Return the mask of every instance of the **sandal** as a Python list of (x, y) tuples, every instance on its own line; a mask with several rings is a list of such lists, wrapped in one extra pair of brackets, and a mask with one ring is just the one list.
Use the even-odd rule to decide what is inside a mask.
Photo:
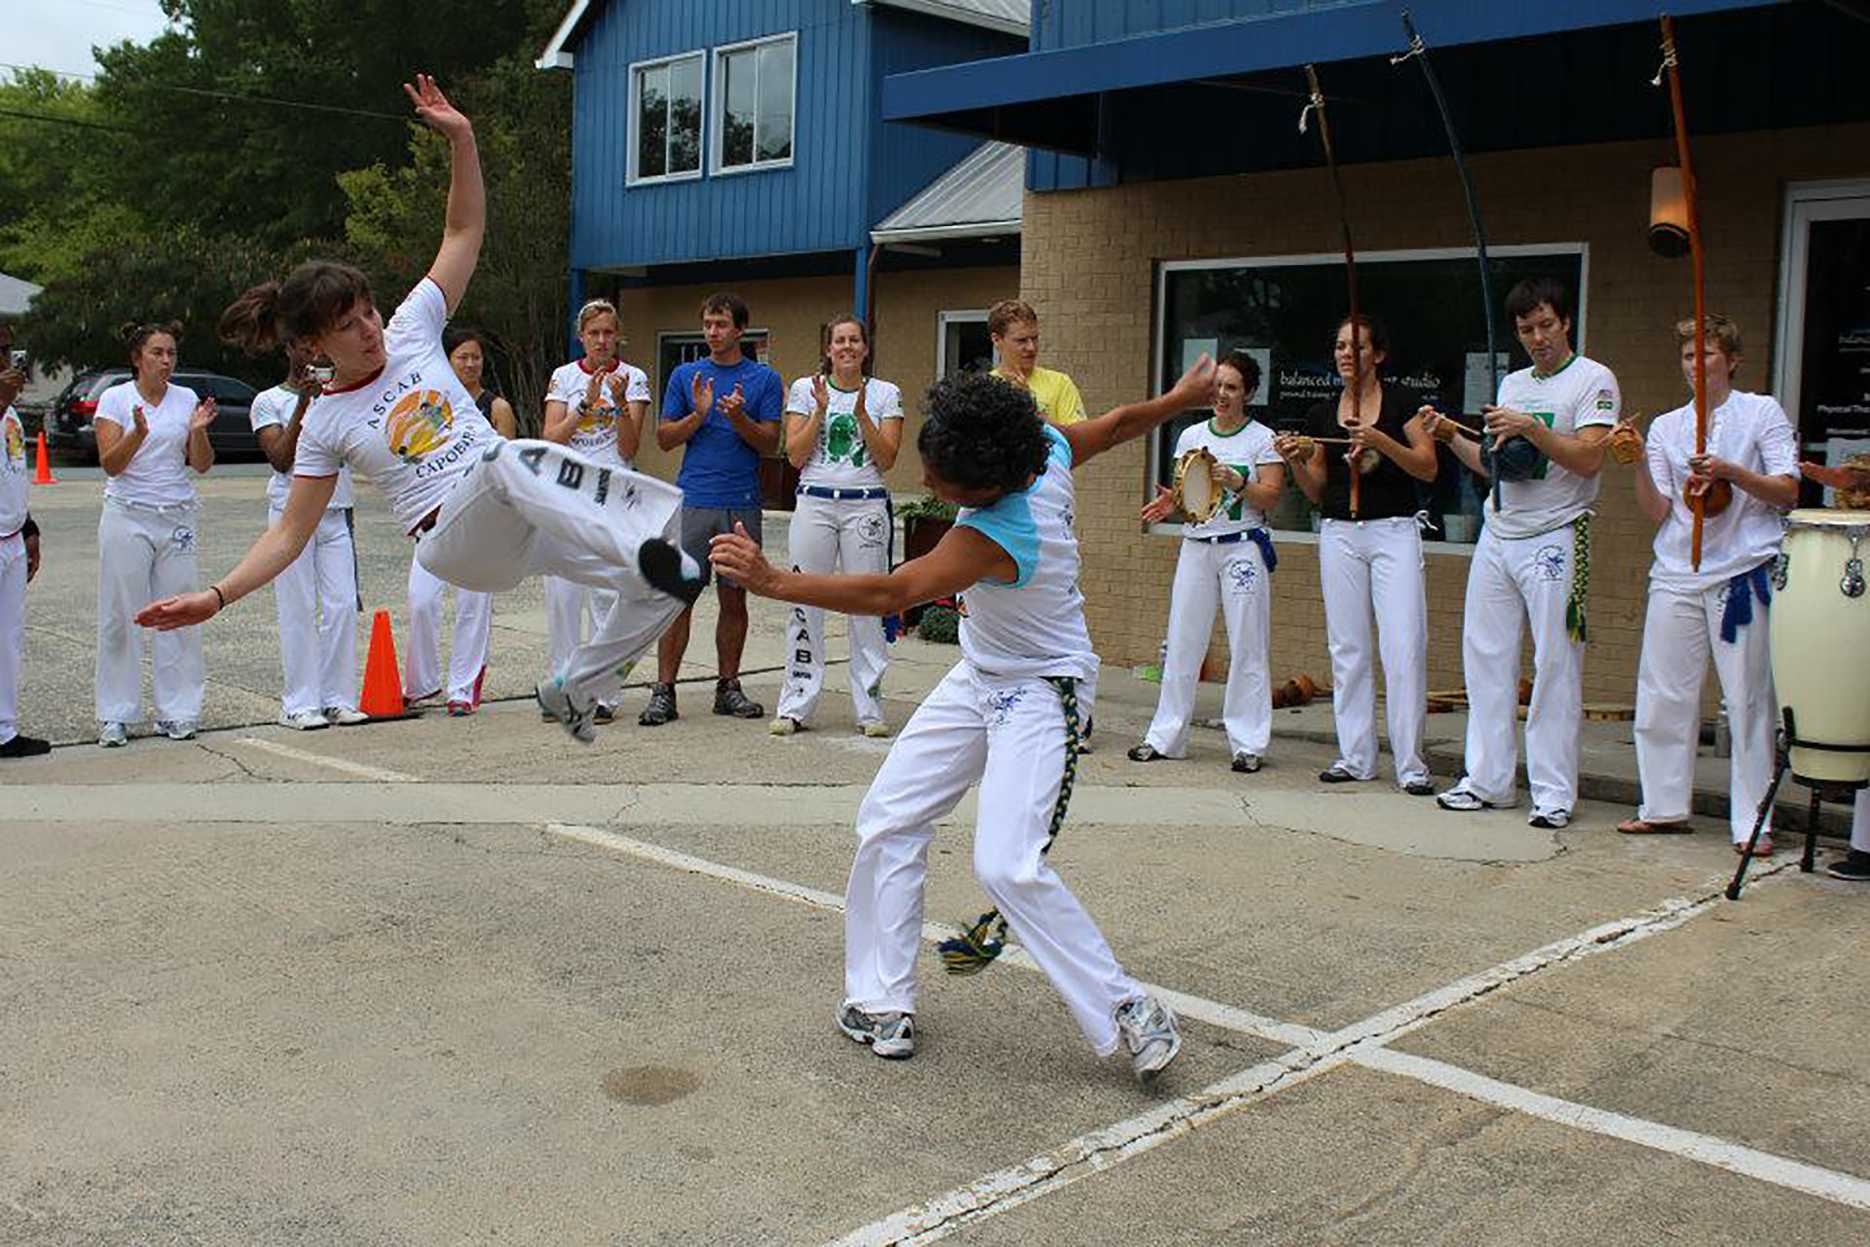
[[(1770, 836), (1762, 835), (1757, 842), (1751, 855), (1755, 857), (1769, 857), (1774, 855), (1775, 847), (1772, 842)], [(1747, 844), (1742, 842), (1735, 842), (1732, 847), (1737, 855), (1748, 856)]]
[(1692, 834), (1694, 828), (1685, 820), (1651, 821), (1640, 818), (1632, 818), (1620, 822), (1616, 828), (1619, 833), (1629, 835), (1637, 835)]

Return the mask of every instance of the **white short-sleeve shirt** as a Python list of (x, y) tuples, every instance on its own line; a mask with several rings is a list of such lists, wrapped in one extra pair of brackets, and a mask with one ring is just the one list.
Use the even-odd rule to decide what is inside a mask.
[[(1612, 426), (1618, 421), (1621, 405), (1620, 391), (1614, 374), (1600, 363), (1574, 353), (1569, 362), (1550, 375), (1540, 376), (1531, 368), (1514, 371), (1500, 383), (1498, 405), (1529, 414), (1560, 434), (1571, 435), (1591, 426)], [(1559, 529), (1591, 510), (1599, 491), (1599, 480), (1576, 475), (1544, 457), (1529, 480), (1501, 482), (1502, 506), (1496, 511), (1491, 488), (1486, 502), (1485, 521), (1498, 537), (1522, 539)]]
[(409, 532), (442, 501), (483, 452), (501, 440), (452, 370), (440, 338), (447, 316), (445, 296), (433, 280), (425, 277), (407, 296), (385, 328), (386, 366), (373, 377), (340, 390), (326, 389), (305, 417), (296, 453), (294, 476), (332, 477), (347, 463), (386, 495), (397, 522)]
[(28, 514), (29, 478), (27, 472), (25, 441), (23, 423), (13, 408), (0, 409), (0, 537), (11, 536), (23, 527)]
[[(826, 413), (819, 427), (816, 448), (799, 476), (802, 485), (835, 488), (883, 488), (885, 483), (881, 470), (869, 457), (869, 449), (856, 420), (855, 411), (859, 389), (843, 390), (827, 379), (828, 400)], [(866, 416), (875, 423), (903, 419), (900, 389), (895, 384), (875, 378), (867, 378), (862, 389)], [(796, 379), (788, 392), (785, 411), (808, 416), (817, 411), (812, 376)]]
[[(1684, 592), (1697, 592), (1724, 582), (1778, 555), (1784, 536), (1785, 513), (1737, 487), (1727, 509), (1704, 520), (1702, 565), (1697, 573), (1692, 564), (1693, 513), (1682, 495), (1695, 445), (1695, 411), (1692, 402), (1655, 418), (1646, 436), (1647, 467), (1658, 490), (1670, 503), (1670, 511), (1655, 535), (1651, 581), (1658, 585)], [(1764, 475), (1799, 477), (1797, 439), (1786, 413), (1771, 396), (1734, 391), (1709, 417), (1708, 454)]]
[[(253, 399), (250, 408), (250, 424), (256, 434), (265, 427), (286, 427), (299, 399), (299, 393), (281, 384), (262, 392)], [(267, 488), (269, 507), (275, 511), (283, 511), (289, 492), (292, 473), (275, 471), (269, 478)], [(354, 497), (349, 467), (341, 467), (328, 509), (345, 509), (353, 506)], [(312, 412), (308, 409), (305, 419), (309, 420)]]
[[(584, 358), (555, 369), (548, 386), (547, 401), (563, 401), (578, 417), (568, 443), (570, 448), (602, 464), (613, 464), (628, 469), (634, 465), (618, 451), (618, 422), (628, 417), (627, 408), (619, 408), (613, 398), (608, 377), (600, 388), (597, 402), (588, 409), (583, 406), (593, 373)], [(627, 363), (617, 360), (614, 370), (625, 378), (625, 403), (651, 402), (651, 394), (646, 373)]]
[(106, 499), (146, 506), (177, 506), (195, 504), (198, 495), (186, 459), (190, 420), (199, 400), (192, 389), (170, 383), (159, 405), (147, 403), (131, 380), (109, 388), (99, 399), (95, 420), (118, 424), (127, 436), (135, 431), (135, 409), (142, 408), (149, 431), (122, 473), (108, 477), (104, 492)]
[[(1230, 433), (1216, 431), (1213, 420), (1185, 428), (1178, 438), (1175, 453), (1177, 461), (1191, 450), (1204, 447), (1222, 464), (1236, 469), (1250, 482), (1257, 480), (1257, 466), (1280, 465), (1283, 461), (1273, 449), (1274, 434), (1266, 424), (1250, 420)], [(1265, 521), (1261, 512), (1247, 505), (1243, 494), (1228, 494), (1219, 510), (1205, 523), (1184, 522), (1184, 537), (1212, 537), (1264, 527)]]

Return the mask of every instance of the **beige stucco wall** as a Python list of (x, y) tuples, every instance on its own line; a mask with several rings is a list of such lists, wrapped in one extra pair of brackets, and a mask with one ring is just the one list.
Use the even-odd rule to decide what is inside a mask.
[[(1021, 287), (1046, 327), (1043, 363), (1073, 373), (1092, 411), (1147, 393), (1150, 384), (1155, 263), (1163, 260), (1333, 252), (1340, 243), (1326, 172), (1306, 170), (1025, 196)], [(1645, 246), (1650, 170), (1670, 155), (1661, 142), (1639, 142), (1481, 156), (1472, 161), (1492, 243), (1500, 244), (1588, 243), (1586, 350), (1619, 374), (1626, 408), (1652, 415), (1684, 402), (1671, 326), (1692, 308), (1689, 265), (1654, 257)], [(1696, 147), (1708, 265), (1708, 306), (1739, 319), (1750, 345), (1741, 388), (1769, 389), (1783, 203), (1786, 183), (1870, 175), (1870, 127), (1854, 126), (1705, 138)], [(1153, 660), (1164, 629), (1177, 538), (1145, 533), (1136, 515), (1148, 492), (1146, 449), (1139, 441), (1086, 466), (1079, 483), (1084, 586), (1092, 634), (1107, 664)], [(1632, 701), (1652, 531), (1636, 511), (1628, 471), (1608, 467), (1596, 527), (1586, 697)], [(1343, 173), (1361, 250), (1472, 246), (1459, 185), (1446, 159), (1348, 167)], [(1281, 541), (1271, 648), (1276, 680), (1306, 670), (1324, 682), (1329, 674), (1314, 544)], [(1468, 557), (1448, 552), (1428, 557), (1431, 687), (1459, 687), (1462, 604)], [(1212, 658), (1224, 670), (1218, 627)]]

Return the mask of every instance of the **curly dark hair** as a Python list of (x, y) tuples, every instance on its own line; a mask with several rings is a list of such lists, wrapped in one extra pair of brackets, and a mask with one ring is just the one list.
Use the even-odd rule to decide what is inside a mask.
[(918, 437), (918, 448), (925, 465), (946, 483), (968, 489), (991, 489), (1003, 492), (1024, 488), (1032, 476), (1044, 470), (1049, 452), (1048, 438), (1029, 391), (981, 372), (942, 379), (927, 391), (926, 418)]

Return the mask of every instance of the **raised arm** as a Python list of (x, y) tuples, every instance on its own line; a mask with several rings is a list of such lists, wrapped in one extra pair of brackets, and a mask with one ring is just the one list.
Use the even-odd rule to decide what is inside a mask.
[(887, 574), (811, 574), (777, 569), (769, 563), (738, 522), (734, 533), (713, 537), (709, 559), (715, 568), (759, 596), (856, 615), (885, 616), (922, 603), (957, 593), (986, 578), (1010, 581), (1018, 576), (1017, 565), (1005, 549), (977, 529), (960, 525), (951, 528), (928, 554), (909, 561)]
[(1057, 426), (1072, 450), (1074, 467), (1115, 446), (1144, 435), (1183, 410), (1212, 403), (1215, 364), (1205, 352), (1182, 376), (1171, 390), (1156, 398), (1117, 407), (1099, 417), (1071, 425)]
[(236, 566), (208, 590), (172, 596), (147, 605), (134, 617), (139, 625), (161, 631), (203, 623), (225, 607), (272, 581), (298, 557), (323, 517), (335, 489), (337, 476), (313, 478), (294, 477), (280, 524), (268, 528)]
[(485, 192), (472, 124), (450, 104), (432, 78), (419, 73), (414, 83), (403, 86), (418, 115), (447, 139), (451, 150), (451, 175), (442, 242), (428, 275), (443, 292), (448, 312), (453, 313), (464, 294), (476, 267), (485, 229)]

